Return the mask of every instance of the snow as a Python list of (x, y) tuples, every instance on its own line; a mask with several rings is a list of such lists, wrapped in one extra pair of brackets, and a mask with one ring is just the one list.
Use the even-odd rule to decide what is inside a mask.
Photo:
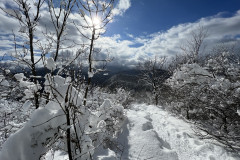
[[(23, 160), (30, 160), (37, 159), (39, 158), (41, 154), (45, 153), (47, 148), (46, 148), (44, 143), (48, 137), (53, 137), (53, 135), (58, 131), (53, 129), (54, 125), (54, 121), (58, 123), (62, 123), (61, 119), (57, 116), (63, 113), (54, 113), (49, 111), (48, 106), (50, 109), (50, 104), (49, 104), (44, 108), (40, 108), (38, 109), (32, 114), (31, 119), (28, 123), (25, 124), (25, 126), (13, 135), (9, 137), (7, 141), (4, 144), (1, 152), (0, 153), (0, 159), (3, 160), (13, 160), (17, 158), (15, 157), (19, 157), (16, 159)], [(56, 117), (53, 122), (50, 123), (46, 123), (44, 122), (54, 116)], [(37, 137), (39, 139), (34, 139)], [(55, 106), (58, 104), (54, 104)], [(34, 127), (37, 126), (39, 127)]]
[(237, 113), (240, 117), (240, 110), (237, 110)]
[[(235, 157), (231, 154), (226, 151), (223, 147), (219, 146), (208, 140), (200, 140), (194, 133), (192, 125), (180, 119), (176, 118), (160, 107), (157, 107), (152, 105), (138, 104), (134, 104), (131, 109), (127, 110), (127, 115), (128, 119), (125, 124), (121, 133), (118, 138), (118, 142), (122, 144), (124, 149), (123, 153), (119, 153), (118, 158), (125, 160), (145, 160), (143, 159), (160, 160), (205, 160), (209, 159), (212, 160), (239, 160), (240, 157)], [(117, 156), (113, 154), (111, 150), (106, 150), (103, 152), (100, 147), (100, 151), (96, 151), (95, 159), (100, 160), (115, 160)]]
[[(91, 155), (93, 155), (95, 147), (100, 145), (104, 139), (110, 139), (115, 136), (119, 128), (121, 128), (122, 122), (125, 118), (123, 112), (124, 108), (119, 104), (114, 104), (108, 99), (106, 98), (95, 114), (90, 111), (87, 107), (82, 107), (82, 94), (78, 91), (70, 84), (71, 78), (64, 78), (60, 76), (55, 76), (51, 77), (50, 74), (46, 74), (45, 91), (49, 93), (50, 97), (54, 97), (45, 105), (41, 106), (32, 113), (30, 119), (19, 131), (11, 135), (4, 144), (0, 153), (0, 160), (12, 160), (16, 159), (23, 160), (28, 160), (39, 159), (40, 156), (44, 154), (50, 149), (52, 143), (61, 136), (65, 142), (63, 132), (59, 132), (59, 128), (64, 131), (70, 128), (72, 134), (73, 132), (73, 125), (66, 125), (66, 121), (65, 108), (73, 105), (80, 108), (77, 110), (82, 114), (78, 114), (77, 120), (80, 122), (76, 126), (76, 131), (81, 149), (82, 151), (73, 156), (79, 159), (90, 159)], [(31, 105), (31, 101), (26, 101), (23, 105), (23, 110), (28, 109)], [(66, 154), (66, 148), (60, 144), (56, 146)], [(16, 77), (23, 83), (23, 74)], [(50, 84), (55, 89), (51, 90)]]
[(25, 100), (27, 101), (23, 104), (22, 109), (23, 107), (23, 111), (27, 112), (31, 106), (32, 104), (33, 103), (29, 100)]
[(94, 73), (89, 71), (88, 73), (88, 77), (91, 78), (94, 76)]
[(26, 78), (25, 77), (23, 73), (17, 73), (19, 74), (15, 74), (14, 76), (18, 81), (22, 81), (24, 79), (22, 78)]
[(11, 71), (9, 69), (6, 69), (5, 71), (8, 75)]
[(8, 81), (6, 80), (2, 80), (1, 82), (0, 80), (0, 85), (5, 86), (10, 86)]
[[(93, 157), (94, 160), (114, 160), (118, 159), (127, 160), (143, 160), (147, 159), (156, 160), (207, 160), (240, 160), (240, 157), (237, 157), (227, 152), (223, 147), (219, 146), (208, 140), (200, 140), (194, 133), (192, 125), (182, 120), (177, 118), (166, 111), (159, 106), (140, 104), (134, 104), (131, 108), (126, 110), (127, 118), (124, 122), (122, 131), (116, 139), (120, 149), (115, 152), (112, 150), (103, 148), (103, 146), (97, 148)], [(63, 115), (63, 111), (58, 109), (60, 108), (58, 103), (52, 101), (47, 104), (45, 108), (39, 108), (32, 114), (31, 119), (22, 129), (17, 132), (6, 141), (0, 154), (0, 159), (9, 160), (14, 160), (18, 155), (18, 159), (30, 160), (35, 159), (45, 152), (47, 148), (42, 145), (46, 140), (57, 132), (54, 128), (61, 126), (65, 123), (65, 119), (60, 115)], [(101, 115), (97, 121), (97, 129), (104, 129), (107, 124), (105, 120), (111, 114), (112, 106), (110, 100), (105, 100), (100, 107), (101, 112), (109, 111), (109, 113), (105, 115)], [(68, 156), (59, 151), (54, 152), (50, 149), (44, 158), (47, 160), (59, 160), (68, 159)], [(88, 136), (84, 135), (83, 139), (91, 144), (91, 140)], [(122, 110), (122, 106), (116, 106), (115, 111)], [(26, 102), (23, 106), (25, 108), (29, 107), (30, 103)], [(33, 138), (38, 136), (38, 140)], [(46, 121), (50, 119), (51, 119), (47, 124)], [(56, 117), (53, 119), (50, 117)]]
[(46, 67), (50, 70), (52, 71), (52, 70), (56, 69), (56, 65), (52, 57), (51, 57), (47, 59), (46, 63)]
[(98, 123), (97, 128), (102, 129), (106, 127), (106, 122), (103, 120), (102, 120)]
[(195, 63), (191, 64), (184, 64), (180, 69), (176, 70), (172, 77), (167, 81), (169, 85), (176, 85), (181, 87), (182, 86), (189, 83), (189, 84), (193, 82), (200, 85), (201, 84), (208, 83), (211, 78), (213, 78), (213, 77), (208, 71), (197, 64)]

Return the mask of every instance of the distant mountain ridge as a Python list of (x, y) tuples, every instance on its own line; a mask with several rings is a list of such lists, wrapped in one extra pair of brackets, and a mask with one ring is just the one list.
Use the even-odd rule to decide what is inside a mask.
[[(135, 69), (124, 67), (112, 66), (108, 66), (106, 70), (107, 71), (100, 72), (95, 74), (92, 79), (92, 84), (98, 86), (102, 87), (106, 87), (112, 90), (116, 88), (123, 88), (129, 90), (138, 91), (147, 90), (151, 89), (142, 81), (140, 83), (140, 79), (141, 71), (137, 69)], [(41, 67), (37, 67), (37, 76), (41, 76), (43, 78), (39, 78), (40, 84), (44, 84), (44, 77), (47, 73), (51, 72), (45, 68)], [(10, 69), (12, 73), (17, 73), (24, 72), (18, 68), (20, 67), (13, 67), (14, 63), (7, 63), (11, 69)], [(82, 76), (86, 78), (87, 80), (88, 76), (87, 68), (83, 68), (82, 72)], [(31, 71), (29, 68), (25, 68), (25, 73), (24, 73), (27, 77), (30, 75)], [(4, 65), (1, 67), (7, 67), (5, 62), (5, 66), (2, 62), (0, 65)], [(74, 66), (75, 70), (78, 70), (77, 66)], [(63, 77), (67, 75), (62, 75)]]

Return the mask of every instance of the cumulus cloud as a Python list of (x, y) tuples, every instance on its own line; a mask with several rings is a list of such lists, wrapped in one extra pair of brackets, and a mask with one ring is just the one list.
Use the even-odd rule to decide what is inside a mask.
[(13, 31), (17, 31), (19, 29), (19, 25), (17, 21), (14, 18), (6, 16), (4, 12), (0, 9), (0, 17), (1, 21), (0, 26), (0, 33), (3, 34), (7, 34), (12, 32)]
[[(19, 34), (20, 34), (19, 31), (21, 27), (19, 23), (16, 19), (12, 17), (7, 15), (4, 11), (0, 9), (0, 17), (1, 21), (0, 26), (0, 38), (3, 39), (0, 45), (0, 54), (2, 55), (6, 53), (7, 51), (10, 55), (14, 50), (10, 49), (11, 45), (13, 45), (13, 40), (12, 33)], [(67, 38), (66, 36), (67, 41), (63, 41), (62, 45), (64, 49), (70, 45), (75, 52), (79, 48), (75, 45), (73, 48), (73, 43), (76, 44), (82, 44), (82, 43), (87, 41), (82, 35), (79, 31), (80, 30), (84, 33), (85, 37), (91, 34), (91, 30), (87, 30), (80, 27), (78, 28), (79, 30), (76, 29), (76, 26), (79, 26), (85, 22), (81, 20), (83, 19), (79, 13), (75, 12), (71, 14), (70, 14), (66, 32)], [(46, 32), (51, 33), (55, 33), (55, 29), (51, 21), (51, 17), (49, 13), (47, 3), (45, 2), (41, 10), (39, 24), (36, 31), (35, 32), (35, 36), (39, 39), (41, 39), (41, 46), (45, 46), (47, 42), (46, 37), (43, 33), (46, 35)], [(130, 0), (119, 0), (114, 9), (114, 15), (112, 16), (122, 15), (130, 6)], [(3, 8), (17, 8), (16, 4), (8, 0), (2, 0), (0, 3), (0, 7)], [(31, 7), (30, 11), (31, 15), (34, 15), (36, 11), (33, 1), (29, 1)], [(17, 42), (20, 43), (25, 43), (23, 42), (27, 40), (26, 39), (22, 39)], [(6, 45), (9, 47), (2, 47)], [(85, 18), (89, 18), (87, 16), (87, 14)]]
[[(240, 10), (230, 17), (224, 17), (222, 13), (209, 17), (202, 18), (195, 22), (176, 25), (165, 31), (158, 32), (143, 36), (135, 36), (130, 33), (127, 34), (128, 39), (123, 39), (121, 35), (115, 35), (111, 37), (100, 37), (96, 44), (97, 47), (102, 49), (101, 55), (97, 56), (99, 58), (104, 57), (103, 53), (109, 53), (111, 57), (114, 57), (114, 61), (110, 65), (134, 66), (139, 62), (155, 56), (173, 56), (177, 54), (181, 54), (180, 46), (184, 45), (185, 42), (191, 38), (192, 31), (197, 30), (201, 26), (207, 30), (209, 36), (205, 39), (205, 43), (209, 49), (220, 42), (225, 42), (231, 44), (233, 44), (239, 41), (240, 33), (239, 29), (240, 27)], [(19, 30), (19, 23), (12, 18), (7, 16), (1, 9), (0, 12), (0, 17), (1, 21), (0, 26), (0, 53), (2, 54), (13, 51), (12, 45), (13, 45), (12, 41), (13, 37), (11, 35), (12, 31), (17, 33)], [(70, 15), (70, 19), (67, 30), (67, 38), (73, 40), (76, 44), (84, 41), (81, 37), (80, 33), (77, 31), (74, 25), (71, 21), (73, 20), (77, 23), (82, 23), (77, 20), (81, 19), (80, 14), (74, 13)], [(40, 27), (36, 32), (37, 37), (44, 41), (44, 37), (42, 34), (44, 27), (48, 28), (48, 32), (54, 32), (54, 28), (47, 10), (43, 10), (41, 13)], [(114, 15), (122, 15), (126, 10), (130, 8), (131, 4), (130, 0), (119, 0), (114, 11)], [(64, 47), (71, 45), (73, 41), (64, 41)], [(5, 2), (9, 2), (6, 0), (0, 1), (0, 6), (3, 7)], [(71, 50), (76, 51), (79, 47), (76, 45), (71, 48)]]
[(218, 44), (223, 42), (227, 44), (232, 45), (236, 44), (240, 42), (240, 30), (239, 32), (240, 24), (240, 9), (238, 12), (230, 17), (222, 17), (222, 13), (214, 16), (202, 18), (196, 22), (190, 23), (181, 24), (171, 27), (168, 31), (154, 33), (150, 35), (138, 37), (134, 37), (130, 34), (126, 34), (132, 40), (124, 40), (116, 39), (105, 37), (105, 43), (109, 44), (102, 47), (109, 47), (113, 46), (112, 56), (114, 56), (116, 61), (111, 64), (119, 64), (127, 66), (136, 64), (140, 61), (155, 57), (156, 56), (164, 56), (171, 57), (177, 54), (182, 54), (180, 47), (185, 45), (192, 37), (192, 32), (197, 31), (201, 25), (207, 32), (207, 36), (204, 42), (204, 46), (206, 46), (204, 51), (208, 52), (214, 47)]
[[(10, 3), (13, 1), (4, 0), (0, 2), (0, 7), (4, 9), (2, 11), (0, 8), (0, 17), (1, 21), (0, 26), (0, 56), (6, 53), (11, 54), (13, 54), (15, 51), (12, 46), (14, 45), (13, 41), (14, 41), (13, 37), (13, 33), (16, 35), (17, 39), (16, 38), (17, 44), (21, 45), (29, 39), (23, 37), (27, 37), (25, 33), (20, 33), (21, 28), (22, 28), (18, 20), (8, 15), (3, 11), (12, 11), (8, 8), (16, 8), (15, 3)], [(46, 35), (50, 36), (54, 39), (56, 40), (56, 33), (54, 25), (53, 25), (51, 17), (49, 13), (47, 3), (46, 5), (46, 1), (42, 6), (40, 14), (40, 18), (39, 23), (35, 29), (34, 34), (34, 35), (37, 39), (34, 41), (41, 40), (37, 42), (39, 44), (35, 47), (42, 46), (46, 46), (49, 42)], [(86, 40), (80, 33), (76, 28), (76, 26), (79, 26), (82, 24), (81, 18), (82, 19), (81, 15), (75, 12), (71, 13), (68, 20), (66, 29), (64, 35), (67, 35), (66, 36), (62, 38), (62, 45), (60, 45), (64, 48), (75, 46), (75, 47), (71, 48), (75, 51), (79, 48), (74, 44), (77, 44), (85, 42)], [(30, 11), (31, 15), (35, 15), (36, 9), (34, 9), (34, 4), (30, 4), (31, 8)], [(84, 32), (87, 37), (90, 33), (89, 30), (84, 30)], [(56, 8), (55, 12), (56, 11), (60, 11)], [(28, 1), (32, 3), (34, 2), (32, 1)], [(83, 30), (80, 26), (80, 30)], [(54, 49), (54, 45), (52, 48)], [(59, 17), (62, 18), (63, 16)], [(33, 17), (30, 18), (33, 19)], [(74, 21), (75, 23), (72, 22)]]
[(113, 9), (113, 14), (116, 15), (123, 15), (124, 12), (126, 12), (126, 10), (130, 8), (131, 4), (130, 0), (119, 0), (116, 7)]

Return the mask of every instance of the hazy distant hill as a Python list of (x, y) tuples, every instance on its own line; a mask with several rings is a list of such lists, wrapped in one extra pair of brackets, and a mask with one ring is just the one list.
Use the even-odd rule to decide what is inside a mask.
[(125, 89), (131, 89), (136, 90), (140, 88), (138, 87), (140, 87), (138, 82), (139, 78), (138, 79), (137, 75), (133, 75), (124, 73), (120, 73), (116, 74), (112, 76), (103, 83), (103, 86), (106, 87), (111, 88), (109, 89), (119, 88), (121, 87)]
[[(112, 90), (116, 88), (120, 88), (120, 87), (128, 90), (139, 91), (148, 90), (151, 88), (145, 84), (143, 83), (145, 82), (139, 82), (139, 77), (141, 73), (142, 72), (136, 69), (130, 69), (126, 67), (122, 67), (110, 66), (104, 72), (100, 72), (94, 75), (92, 79), (92, 84), (97, 86), (106, 87)], [(1, 63), (0, 66), (10, 68), (12, 73), (16, 73), (23, 72), (14, 62), (6, 62), (5, 60), (5, 63)], [(41, 67), (37, 68), (37, 75), (42, 77), (43, 78), (39, 78), (40, 82), (40, 84), (43, 84), (45, 75), (50, 72), (50, 71), (45, 68)], [(87, 68), (84, 68), (82, 72), (83, 76), (86, 79), (88, 77), (87, 72)], [(29, 68), (25, 68), (25, 75), (28, 77), (31, 71)], [(76, 66), (74, 70), (79, 70)]]

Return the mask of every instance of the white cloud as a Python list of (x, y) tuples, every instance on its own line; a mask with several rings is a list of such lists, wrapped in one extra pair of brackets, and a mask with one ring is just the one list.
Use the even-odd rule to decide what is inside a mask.
[[(239, 41), (239, 37), (235, 37), (240, 35), (240, 10), (230, 17), (222, 17), (223, 13), (218, 14), (214, 16), (203, 18), (196, 22), (190, 23), (181, 24), (174, 26), (168, 30), (164, 32), (157, 32), (150, 35), (142, 36), (141, 37), (135, 36), (130, 33), (127, 34), (130, 40), (125, 40), (118, 34), (111, 37), (101, 37), (97, 42), (97, 47), (102, 48), (102, 52), (109, 53), (114, 58), (113, 65), (132, 65), (136, 64), (140, 61), (156, 56), (173, 56), (181, 53), (180, 46), (184, 44), (187, 40), (191, 38), (191, 32), (196, 29), (201, 25), (208, 30), (208, 36), (206, 39), (205, 44), (210, 48), (216, 44), (217, 42), (226, 41), (231, 44)], [(19, 28), (19, 23), (12, 18), (5, 15), (1, 9), (0, 11), (0, 17), (1, 21), (0, 26), (0, 54), (13, 51), (13, 49), (8, 49), (13, 45), (12, 38), (9, 34), (11, 34), (13, 29), (14, 32), (18, 32)], [(40, 13), (42, 18), (40, 22), (40, 27), (36, 33), (37, 36), (42, 40), (45, 38), (42, 34), (43, 28), (46, 26), (50, 32), (54, 32), (54, 29), (50, 21), (50, 17), (48, 12), (44, 10)], [(73, 40), (77, 43), (82, 43), (84, 40), (76, 29), (74, 25), (69, 21), (67, 30), (68, 38)], [(114, 11), (115, 16), (118, 15), (122, 15), (131, 5), (130, 0), (119, 0)], [(71, 20), (75, 20), (76, 21), (80, 19), (79, 15), (76, 13), (70, 15)], [(64, 44), (65, 47), (70, 45), (73, 41), (65, 41)], [(4, 6), (3, 3), (8, 1), (6, 0), (0, 2), (0, 6)], [(78, 46), (70, 48), (75, 51), (77, 50)], [(79, 20), (78, 23), (82, 23)]]
[(135, 37), (131, 34), (126, 34), (129, 38), (133, 38)]
[[(8, 37), (8, 41), (4, 41), (0, 42), (0, 46), (2, 46), (9, 42), (8, 46), (13, 44), (12, 40), (14, 39), (12, 37), (10, 40), (10, 36), (13, 32), (18, 35), (20, 26), (18, 21), (15, 19), (6, 15), (7, 14), (0, 9), (0, 17), (1, 21), (0, 25), (0, 39), (2, 39), (1, 37)], [(75, 26), (72, 22), (74, 21), (76, 25), (77, 24), (83, 24), (82, 20), (81, 22), (82, 17), (77, 13), (74, 13), (70, 14), (68, 23), (66, 31), (68, 41), (64, 41), (63, 43), (63, 47), (67, 47), (73, 44), (73, 41), (79, 44), (87, 41), (84, 39)], [(41, 45), (43, 46), (47, 43), (46, 38), (43, 34), (43, 32), (46, 32), (46, 27), (48, 33), (55, 33), (55, 29), (51, 21), (51, 17), (49, 14), (48, 10), (47, 3), (45, 2), (42, 9), (41, 9), (39, 25), (35, 33), (35, 37), (36, 35), (40, 40), (41, 38)], [(118, 15), (122, 15), (130, 6), (130, 0), (119, 0), (114, 11), (114, 16)], [(7, 6), (5, 5), (14, 7), (12, 1), (6, 0), (4, 0), (0, 2), (0, 6), (4, 8), (6, 7)], [(4, 51), (2, 47), (1, 49), (0, 47), (0, 55), (5, 53), (8, 52), (5, 46)], [(87, 37), (89, 35), (91, 31), (89, 30), (84, 29), (84, 33)], [(34, 8), (33, 2), (31, 0), (31, 7), (30, 12), (34, 12), (37, 10), (32, 9), (32, 7)], [(76, 51), (78, 47), (76, 46), (72, 49)], [(81, 30), (83, 30), (80, 26), (79, 28)], [(22, 40), (20, 41), (24, 41), (26, 40)]]
[(124, 12), (126, 12), (126, 10), (130, 8), (131, 4), (130, 0), (119, 0), (116, 7), (113, 9), (113, 14), (116, 15), (123, 15)]
[[(199, 29), (199, 26), (203, 26), (207, 31), (208, 35), (204, 43), (207, 47), (205, 51), (207, 52), (219, 42), (225, 42), (231, 44), (240, 42), (238, 37), (235, 36), (240, 36), (240, 9), (236, 14), (230, 17), (221, 17), (221, 13), (215, 16), (203, 18), (196, 22), (190, 23), (181, 24), (174, 26), (168, 30), (164, 32), (157, 32), (147, 36), (135, 37), (130, 34), (126, 35), (132, 39), (130, 40), (126, 40), (114, 39), (110, 37), (106, 37), (102, 38), (107, 45), (102, 45), (103, 48), (112, 48), (112, 56), (115, 57), (115, 61), (111, 64), (124, 65), (132, 65), (136, 64), (140, 61), (156, 56), (166, 56), (170, 57), (182, 53), (180, 46), (186, 44), (187, 40), (191, 39), (191, 35), (192, 31)], [(142, 45), (136, 45), (140, 43)]]
[(19, 28), (19, 24), (14, 18), (6, 16), (4, 12), (0, 9), (0, 17), (1, 21), (0, 26), (0, 33), (4, 34), (11, 33), (13, 31), (17, 31)]

